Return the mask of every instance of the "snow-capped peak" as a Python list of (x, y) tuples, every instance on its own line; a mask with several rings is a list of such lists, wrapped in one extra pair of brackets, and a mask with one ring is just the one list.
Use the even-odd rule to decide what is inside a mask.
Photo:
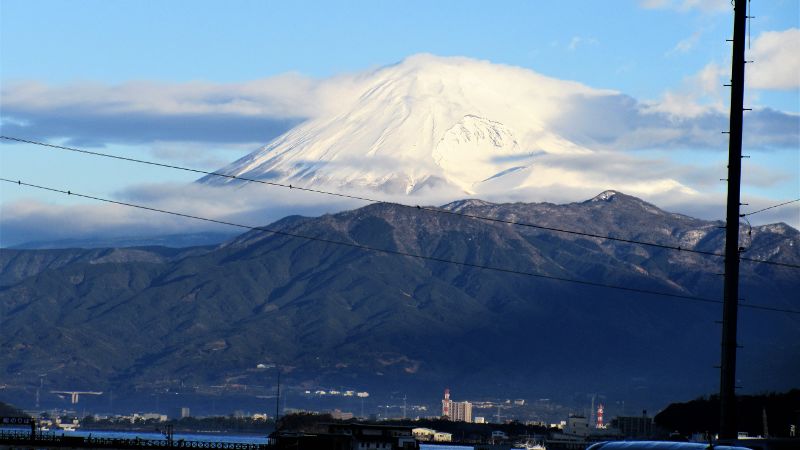
[[(366, 189), (406, 195), (425, 195), (434, 190), (448, 192), (444, 197), (482, 196), (531, 188), (545, 188), (579, 182), (586, 184), (589, 177), (559, 165), (547, 166), (545, 158), (590, 156), (594, 152), (556, 133), (550, 123), (561, 115), (571, 99), (607, 95), (608, 91), (597, 90), (577, 83), (549, 78), (526, 69), (465, 58), (415, 55), (399, 63), (355, 76), (337, 94), (333, 107), (325, 107), (318, 116), (297, 126), (256, 151), (221, 169), (221, 173), (305, 187), (339, 191)], [(238, 181), (209, 176), (200, 180), (205, 183), (224, 184)]]

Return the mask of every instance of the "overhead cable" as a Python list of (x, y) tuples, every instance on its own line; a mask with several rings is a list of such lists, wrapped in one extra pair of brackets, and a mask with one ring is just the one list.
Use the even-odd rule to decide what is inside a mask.
[(800, 198), (799, 198), (787, 201), (767, 207), (748, 213), (746, 213), (740, 214), (740, 217), (745, 217), (749, 216), (765, 211), (776, 208), (793, 203), (798, 202), (800, 202)]
[[(296, 186), (288, 184), (208, 171), (192, 168), (93, 151), (58, 145), (8, 136), (0, 136), (1, 139), (95, 156), (149, 165), (235, 180), (285, 188), (292, 190), (303, 191), (378, 204), (390, 205), (405, 208), (478, 220), (543, 230), (631, 244), (641, 245), (670, 250), (716, 257), (725, 257), (724, 253), (720, 253), (686, 248), (685, 247), (602, 235), (535, 224), (477, 215), (428, 206), (410, 205), (396, 202), (392, 202), (361, 196)], [(800, 268), (800, 266), (772, 261), (740, 257), (744, 261), (782, 266), (787, 267)]]

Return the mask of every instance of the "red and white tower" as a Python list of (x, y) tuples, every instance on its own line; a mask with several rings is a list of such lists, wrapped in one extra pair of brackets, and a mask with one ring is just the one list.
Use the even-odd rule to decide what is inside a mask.
[(450, 397), (450, 392), (448, 387), (444, 392), (444, 397), (442, 401), (442, 417), (451, 417), (452, 403), (453, 403)]
[(597, 416), (596, 428), (598, 429), (602, 429), (605, 427), (603, 422), (604, 406), (602, 403), (598, 405), (596, 416)]

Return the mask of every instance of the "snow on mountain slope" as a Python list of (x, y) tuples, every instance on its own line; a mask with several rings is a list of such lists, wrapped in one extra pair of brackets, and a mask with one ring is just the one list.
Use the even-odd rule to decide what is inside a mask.
[[(550, 131), (548, 122), (559, 115), (565, 104), (573, 99), (613, 94), (576, 83), (549, 78), (526, 69), (463, 58), (415, 55), (399, 63), (355, 76), (347, 95), (339, 95), (335, 107), (296, 127), (260, 149), (221, 169), (221, 173), (316, 188), (337, 189), (365, 188), (395, 194), (424, 194), (428, 189), (450, 190), (454, 196), (487, 194), (491, 192), (574, 183), (591, 184), (586, 187), (597, 192), (610, 185), (603, 175), (593, 176), (556, 166), (548, 167), (547, 157), (577, 157), (596, 153)], [(674, 179), (652, 180), (651, 186), (683, 189)], [(201, 182), (215, 184), (236, 183), (228, 178), (204, 177)], [(616, 182), (614, 188), (639, 193), (641, 189)]]

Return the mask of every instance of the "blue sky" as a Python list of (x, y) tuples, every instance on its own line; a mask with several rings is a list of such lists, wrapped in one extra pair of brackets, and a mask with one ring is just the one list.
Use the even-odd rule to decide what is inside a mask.
[[(732, 10), (727, 0), (563, 1), (416, 1), (280, 2), (248, 1), (80, 1), (3, 0), (0, 4), (0, 80), (3, 94), (1, 118), (5, 134), (84, 146), (120, 154), (213, 169), (256, 148), (312, 113), (302, 90), (316, 82), (392, 64), (418, 53), (467, 57), (526, 68), (559, 79), (574, 80), (594, 88), (612, 89), (643, 103), (656, 102), (670, 107), (727, 105), (726, 91), (708, 87), (722, 81), (729, 65)], [(122, 195), (140, 184), (193, 181), (195, 176), (62, 154), (15, 144), (0, 145), (0, 175), (79, 189), (101, 195)], [(800, 109), (799, 83), (775, 71), (776, 64), (766, 61), (758, 81), (748, 89), (748, 100), (753, 107), (778, 111), (787, 125), (779, 144), (753, 149), (754, 163), (762, 179), (773, 173), (781, 182), (750, 184), (743, 189), (763, 203), (800, 197), (800, 162), (796, 146)], [(202, 111), (152, 114), (150, 109), (124, 118), (108, 113), (114, 100), (98, 105), (116, 88), (147, 83), (150, 96), (185, 97), (198, 84), (204, 89), (231, 90), (255, 81), (285, 77), (286, 90), (301, 92), (261, 115), (238, 116), (213, 111), (213, 100), (204, 99)], [(751, 37), (755, 48), (767, 48), (767, 34), (774, 33), (773, 49), (796, 45), (795, 31), (800, 25), (800, 1), (752, 1)], [(678, 149), (642, 148), (670, 159), (710, 166), (724, 164), (724, 150), (688, 146)], [(78, 201), (0, 185), (5, 219), (20, 211), (20, 202), (36, 201), (67, 205)], [(768, 218), (800, 223), (796, 208)], [(118, 101), (139, 112), (134, 98), (123, 95)], [(227, 132), (215, 135), (214, 123)]]
[[(706, 8), (683, 6), (649, 8), (636, 1), (599, 2), (593, 1), (537, 2), (513, 1), (482, 2), (478, 1), (350, 1), (346, 2), (180, 1), (145, 3), (134, 1), (72, 1), (4, 0), (2, 7), (2, 80), (29, 79), (58, 83), (82, 80), (121, 82), (132, 80), (190, 81), (205, 80), (220, 82), (244, 81), (294, 71), (317, 78), (394, 63), (414, 53), (431, 53), (443, 56), (466, 56), (529, 68), (557, 78), (577, 80), (595, 87), (617, 89), (638, 98), (654, 98), (714, 60), (724, 62), (730, 51), (724, 40), (730, 36), (732, 18), (726, 1), (708, 1)], [(798, 26), (798, 1), (753, 2), (753, 34), (768, 30), (782, 30)], [(797, 111), (796, 95), (774, 95), (774, 106)]]

